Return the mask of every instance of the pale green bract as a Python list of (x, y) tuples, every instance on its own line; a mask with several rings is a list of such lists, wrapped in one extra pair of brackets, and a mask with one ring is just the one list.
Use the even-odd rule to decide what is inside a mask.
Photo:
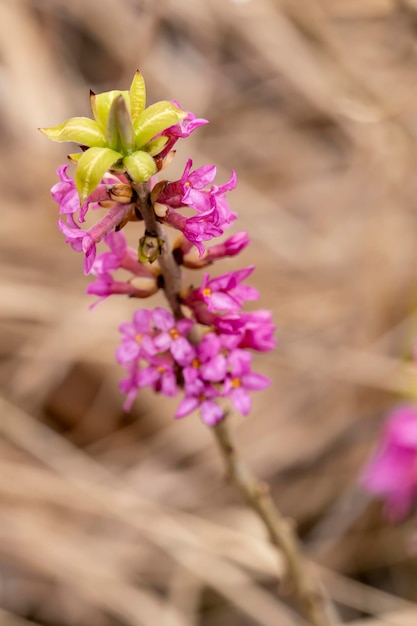
[(82, 205), (88, 197), (97, 187), (107, 170), (113, 166), (118, 161), (123, 157), (120, 153), (109, 148), (93, 147), (83, 153), (78, 162), (75, 174), (75, 182), (79, 197)]
[(113, 167), (121, 171), (126, 171), (136, 183), (145, 182), (158, 170), (153, 157), (159, 154), (167, 142), (167, 137), (157, 137), (160, 133), (184, 119), (187, 114), (169, 101), (158, 102), (146, 108), (146, 89), (142, 74), (136, 71), (129, 91), (114, 90), (90, 96), (90, 103), (94, 119), (79, 117), (72, 118), (54, 127), (39, 129), (51, 140), (60, 142), (71, 141), (87, 148), (82, 155), (71, 155), (72, 160), (77, 162), (75, 177), (76, 186), (82, 203), (95, 190), (106, 172)]

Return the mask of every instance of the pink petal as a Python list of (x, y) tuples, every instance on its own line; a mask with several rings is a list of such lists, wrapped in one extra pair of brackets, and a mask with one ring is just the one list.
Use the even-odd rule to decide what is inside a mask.
[(178, 407), (174, 418), (180, 418), (184, 417), (189, 414), (193, 411), (199, 406), (199, 402), (197, 398), (193, 397), (185, 397), (181, 402)]
[(233, 390), (230, 395), (233, 404), (238, 411), (243, 415), (247, 415), (250, 411), (251, 407), (251, 399), (248, 393), (241, 387)]
[(221, 420), (224, 416), (222, 408), (213, 401), (204, 401), (201, 405), (201, 416), (203, 421), (209, 426), (213, 426)]

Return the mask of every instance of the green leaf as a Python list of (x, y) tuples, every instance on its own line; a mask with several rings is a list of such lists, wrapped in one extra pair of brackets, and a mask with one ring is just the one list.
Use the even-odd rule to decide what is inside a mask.
[(80, 153), (72, 153), (68, 154), (68, 157), (71, 162), (75, 162), (76, 163), (79, 161), (83, 154), (83, 152), (78, 152)]
[(123, 96), (130, 111), (129, 95), (129, 91), (113, 90), (94, 95), (95, 94), (90, 94), (90, 102), (93, 114), (97, 123), (105, 131), (110, 110), (114, 100), (120, 95)]
[(141, 151), (137, 151), (123, 159), (123, 163), (127, 169), (128, 172), (134, 181), (138, 183), (148, 181), (151, 176), (156, 173), (157, 170), (156, 165), (152, 157), (148, 153)]
[(108, 148), (93, 147), (82, 154), (79, 160), (75, 174), (75, 182), (77, 190), (79, 194), (81, 203), (83, 203), (87, 198), (96, 188), (107, 170), (123, 156), (120, 153)]
[(146, 99), (146, 89), (144, 80), (142, 74), (137, 70), (132, 81), (130, 88), (130, 96), (131, 112), (133, 123), (137, 121), (140, 115), (143, 111), (145, 107)]
[(168, 142), (169, 138), (164, 136), (162, 136), (148, 142), (144, 147), (143, 149), (151, 155), (154, 156), (158, 155), (162, 150)]
[(115, 108), (117, 129), (122, 149), (125, 152), (131, 152), (135, 143), (135, 132), (133, 129), (133, 125), (129, 110), (127, 107), (126, 100), (121, 96), (117, 96), (117, 97), (113, 104), (114, 110)]
[(144, 110), (134, 125), (136, 140), (136, 145), (139, 149), (156, 135), (164, 130), (177, 123), (188, 114), (178, 108), (170, 102), (166, 101), (162, 101), (154, 104)]
[(57, 126), (49, 128), (44, 128), (38, 129), (51, 140), (61, 142), (66, 141), (70, 141), (91, 147), (106, 147), (106, 139), (97, 122), (89, 118), (81, 117), (74, 117)]

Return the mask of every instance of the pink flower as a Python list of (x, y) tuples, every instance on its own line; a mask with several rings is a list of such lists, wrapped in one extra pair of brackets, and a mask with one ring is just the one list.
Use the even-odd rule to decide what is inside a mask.
[(73, 214), (79, 211), (78, 220), (84, 223), (86, 214), (90, 205), (100, 206), (97, 203), (110, 200), (108, 183), (117, 183), (121, 181), (113, 175), (107, 175), (107, 181), (97, 186), (93, 193), (89, 196), (81, 207), (79, 197), (74, 181), (67, 173), (68, 165), (62, 165), (57, 171), (60, 181), (51, 188), (51, 194), (53, 198), (59, 205), (59, 212), (64, 215), (69, 214)]
[[(104, 242), (109, 246), (110, 252), (105, 252), (96, 257), (90, 271), (97, 279), (87, 287), (87, 294), (100, 296), (100, 300), (91, 306), (94, 306), (112, 294), (125, 295), (130, 297), (145, 298), (150, 296), (157, 292), (159, 288), (157, 280), (159, 269), (148, 264), (143, 264), (138, 261), (136, 252), (128, 246), (122, 231), (111, 232), (104, 237)], [(131, 278), (125, 281), (115, 280), (111, 273), (119, 269), (126, 270), (131, 274)]]
[(120, 364), (125, 366), (130, 364), (141, 357), (147, 358), (154, 352), (153, 339), (154, 330), (151, 310), (139, 309), (134, 313), (132, 323), (124, 323), (118, 328), (122, 334), (122, 343), (116, 351), (116, 359)]
[(272, 313), (268, 310), (262, 309), (249, 313), (242, 313), (240, 314), (243, 325), (239, 330), (242, 336), (239, 346), (241, 348), (249, 348), (261, 352), (266, 352), (275, 348), (277, 342), (273, 335), (275, 331), (275, 326), (272, 322)]
[(168, 397), (175, 396), (178, 390), (172, 359), (158, 357), (154, 357), (148, 366), (138, 371), (137, 380), (138, 389), (142, 387), (149, 386), (156, 392), (159, 392)]
[(219, 392), (213, 386), (205, 385), (202, 381), (198, 381), (194, 386), (192, 392), (187, 393), (179, 405), (175, 415), (176, 418), (181, 418), (186, 416), (198, 408), (200, 408), (201, 416), (202, 420), (208, 425), (213, 426), (223, 418), (224, 413), (221, 407), (216, 403), (215, 398), (219, 397)]
[(264, 389), (270, 385), (271, 381), (266, 377), (251, 371), (250, 367), (252, 356), (248, 353), (242, 350), (236, 349), (229, 354), (228, 361), (230, 368), (230, 373), (224, 384), (223, 393), (226, 397), (230, 397), (231, 400), (236, 409), (243, 415), (247, 415), (250, 411), (251, 407), (251, 400), (248, 391)]
[(207, 306), (208, 311), (213, 312), (235, 312), (240, 309), (244, 301), (251, 300), (256, 300), (259, 296), (258, 292), (251, 286), (240, 284), (254, 271), (254, 265), (243, 269), (227, 273), (223, 275), (210, 279), (209, 274), (205, 274), (200, 288), (193, 291), (184, 302), (193, 308), (193, 304), (197, 302), (204, 302)]
[(200, 191), (207, 185), (214, 181), (216, 174), (216, 167), (212, 165), (206, 165), (199, 168), (191, 173), (192, 159), (188, 159), (183, 173), (181, 177), (178, 181), (170, 182), (166, 183), (163, 187), (157, 198), (158, 202), (172, 207), (173, 208), (178, 208), (185, 205), (192, 206), (197, 210), (206, 211), (210, 209), (209, 192), (204, 192)]
[(177, 363), (181, 365), (189, 362), (190, 358), (193, 353), (193, 348), (189, 342), (185, 337), (190, 331), (194, 325), (194, 321), (186, 318), (184, 318), (176, 322), (172, 314), (162, 307), (157, 307), (152, 314), (152, 321), (155, 328), (159, 331), (155, 336), (153, 341), (154, 349), (154, 353), (165, 352), (169, 350)]
[(84, 270), (85, 274), (89, 274), (92, 268), (96, 255), (96, 244), (99, 242), (122, 221), (126, 213), (128, 205), (124, 205), (115, 203), (103, 218), (88, 230), (84, 231), (75, 221), (72, 214), (67, 214), (67, 223), (60, 219), (58, 223), (60, 229), (66, 237), (66, 242), (71, 244), (72, 248), (77, 251), (82, 251), (85, 255)]
[[(159, 136), (164, 136), (168, 137), (168, 142), (160, 153), (161, 157), (165, 157), (172, 149), (179, 138), (187, 138), (195, 130), (201, 126), (209, 123), (208, 120), (202, 118), (198, 118), (191, 112), (187, 112), (187, 116), (177, 124), (168, 128), (161, 132)], [(181, 108), (177, 101), (172, 102), (179, 108)]]
[(52, 198), (59, 204), (59, 210), (60, 214), (73, 214), (81, 209), (78, 193), (76, 189), (74, 180), (70, 177), (67, 174), (68, 165), (64, 165), (58, 168), (57, 173), (60, 179), (60, 182), (56, 183), (51, 189)]
[(404, 517), (411, 509), (417, 497), (417, 407), (413, 405), (404, 405), (395, 409), (389, 417), (383, 429), (376, 453), (365, 468), (361, 480), (363, 487), (373, 494), (382, 498), (385, 502), (387, 514), (392, 520), (398, 520)]
[[(203, 189), (213, 181), (216, 175), (216, 166), (205, 165), (190, 173), (193, 160), (189, 159), (180, 180), (170, 183), (160, 184), (161, 188), (158, 193), (156, 185), (154, 192), (155, 200), (166, 207), (166, 212), (160, 219), (169, 225), (182, 231), (185, 237), (197, 247), (201, 256), (205, 252), (201, 241), (206, 241), (221, 235), (237, 217), (231, 210), (226, 198), (226, 192), (236, 188), (236, 175), (233, 171), (230, 180), (221, 186), (212, 185), (209, 190)], [(188, 206), (196, 210), (199, 214), (187, 218), (176, 212), (177, 208)]]
[(228, 257), (232, 257), (238, 254), (249, 245), (250, 241), (247, 232), (239, 232), (224, 241), (207, 249), (207, 254), (205, 258), (206, 261), (211, 262)]
[[(197, 380), (205, 382), (220, 382), (224, 380), (227, 372), (227, 361), (225, 356), (222, 352), (222, 343), (220, 337), (214, 333), (207, 333), (195, 347), (194, 352), (190, 357), (188, 364), (183, 368), (183, 373), (186, 391), (192, 391)], [(196, 391), (200, 391), (199, 387)]]

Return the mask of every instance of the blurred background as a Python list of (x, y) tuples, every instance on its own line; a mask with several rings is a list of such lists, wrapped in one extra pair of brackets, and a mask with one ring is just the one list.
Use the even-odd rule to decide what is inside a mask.
[(256, 370), (272, 377), (273, 386), (255, 396), (252, 415), (232, 421), (242, 453), (259, 476), (270, 482), (277, 505), (297, 524), (300, 536), (345, 624), (411, 626), (417, 623), (416, 523), (413, 518), (393, 527), (385, 523), (380, 504), (370, 501), (357, 486), (357, 478), (374, 444), (385, 413), (417, 383), (409, 355), (417, 324), (417, 0), (46, 0), (0, 0), (0, 116), (2, 213), (0, 235), (0, 623), (12, 626), (236, 626), (301, 624), (291, 604), (291, 588), (276, 586), (285, 566), (268, 546), (262, 527), (224, 479), (224, 471), (210, 430), (194, 415), (177, 422), (172, 419), (175, 404), (143, 391), (130, 414), (123, 414), (118, 382), (123, 373), (114, 361), (119, 322), (130, 319), (138, 303), (114, 297), (90, 312), (81, 256), (65, 245), (56, 225), (58, 211), (48, 192), (71, 146), (51, 143), (35, 129), (89, 113), (88, 92), (128, 87), (137, 68), (145, 75), (149, 102), (176, 98), (183, 108), (211, 121), (181, 143), (167, 176), (175, 180), (190, 155), (196, 166), (215, 162), (221, 183), (236, 169), (239, 183), (229, 200), (240, 217), (235, 229), (249, 231), (253, 243), (238, 259), (222, 265), (217, 272), (255, 263), (253, 283), (261, 292), (260, 307), (273, 309), (280, 346), (272, 353), (256, 358)]

